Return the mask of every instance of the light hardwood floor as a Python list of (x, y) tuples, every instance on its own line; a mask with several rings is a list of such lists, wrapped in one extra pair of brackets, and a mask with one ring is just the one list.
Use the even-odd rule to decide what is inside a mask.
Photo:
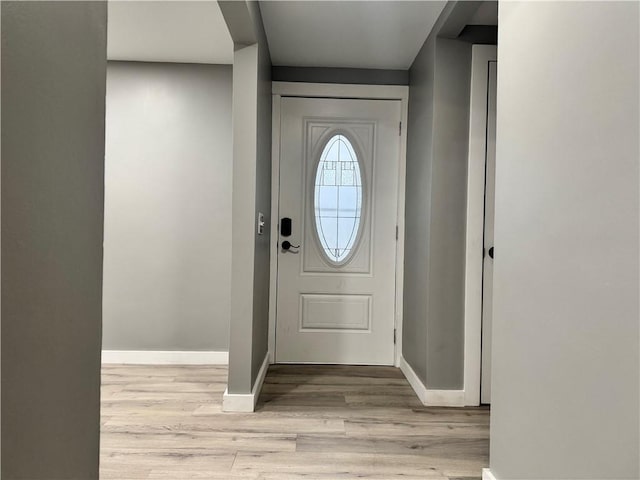
[(191, 366), (154, 366), (108, 365), (103, 368), (100, 475), (102, 480), (165, 479), (242, 479), (246, 480), (333, 479), (378, 479), (477, 480), (488, 463), (489, 410), (485, 408), (429, 408), (422, 406), (400, 371), (391, 367), (312, 366), (271, 366), (255, 414), (221, 413), (221, 399), (226, 385), (227, 367)]

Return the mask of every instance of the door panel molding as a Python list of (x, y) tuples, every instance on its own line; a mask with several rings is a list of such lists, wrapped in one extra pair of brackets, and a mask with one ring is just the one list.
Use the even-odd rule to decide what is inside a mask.
[(300, 294), (300, 324), (299, 331), (327, 331), (369, 332), (371, 328), (371, 310), (372, 296), (359, 294), (304, 294)]
[(395, 365), (399, 367), (402, 349), (402, 311), (404, 247), (405, 184), (406, 174), (406, 158), (407, 138), (406, 129), (408, 114), (408, 86), (347, 85), (282, 82), (272, 82), (273, 103), (272, 110), (273, 131), (272, 136), (272, 192), (270, 254), (271, 263), (270, 274), (269, 331), (269, 362), (275, 364), (276, 310), (278, 267), (278, 247), (279, 197), (281, 120), (281, 98), (286, 97), (375, 99), (398, 100), (401, 106), (401, 123), (399, 127), (400, 145), (398, 172), (397, 232), (396, 253), (395, 326), (396, 332), (395, 357)]

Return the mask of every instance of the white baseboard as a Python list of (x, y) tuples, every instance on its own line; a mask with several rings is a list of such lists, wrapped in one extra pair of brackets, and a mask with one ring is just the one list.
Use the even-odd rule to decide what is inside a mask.
[(150, 365), (154, 364), (161, 365), (228, 365), (228, 352), (222, 351), (159, 351), (109, 350), (102, 350), (102, 364), (141, 364)]
[(256, 404), (260, 394), (269, 365), (270, 352), (267, 352), (264, 359), (251, 392), (248, 394), (239, 394), (229, 393), (227, 388), (223, 395), (222, 411), (226, 412), (254, 412)]
[(416, 394), (422, 403), (426, 405), (427, 397), (427, 389), (426, 387), (419, 378), (413, 369), (406, 361), (401, 355), (399, 368), (403, 373)]
[(464, 390), (432, 390), (427, 388), (422, 382), (408, 362), (401, 355), (400, 360), (400, 368), (403, 373), (418, 397), (425, 406), (445, 406), (458, 407), (465, 406), (465, 394)]
[(465, 407), (465, 394), (464, 390), (435, 390), (427, 389), (427, 400), (425, 405), (430, 406)]
[(489, 468), (484, 468), (482, 472), (482, 480), (497, 480), (496, 478), (491, 472)]

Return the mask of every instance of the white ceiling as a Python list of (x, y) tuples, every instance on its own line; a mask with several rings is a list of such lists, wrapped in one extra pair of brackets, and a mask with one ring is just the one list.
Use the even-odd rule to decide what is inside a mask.
[(148, 1), (108, 0), (108, 21), (107, 56), (110, 60), (222, 64), (231, 64), (233, 60), (233, 43), (217, 2), (213, 0), (197, 1)]
[(445, 1), (424, 1), (261, 1), (260, 5), (271, 54), (273, 64), (283, 66), (338, 67), (392, 69), (405, 69), (409, 68), (445, 5)]

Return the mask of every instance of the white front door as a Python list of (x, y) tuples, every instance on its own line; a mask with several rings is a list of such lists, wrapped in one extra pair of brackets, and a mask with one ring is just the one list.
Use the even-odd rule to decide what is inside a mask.
[(497, 62), (491, 61), (489, 65), (487, 105), (485, 182), (484, 237), (483, 282), (482, 321), (482, 337), (481, 402), (487, 404), (491, 402), (491, 345), (493, 290), (494, 234), (495, 188), (496, 118), (497, 72)]
[(303, 98), (283, 98), (281, 102), (279, 225), (275, 362), (386, 365), (394, 364), (396, 240), (401, 101)]

